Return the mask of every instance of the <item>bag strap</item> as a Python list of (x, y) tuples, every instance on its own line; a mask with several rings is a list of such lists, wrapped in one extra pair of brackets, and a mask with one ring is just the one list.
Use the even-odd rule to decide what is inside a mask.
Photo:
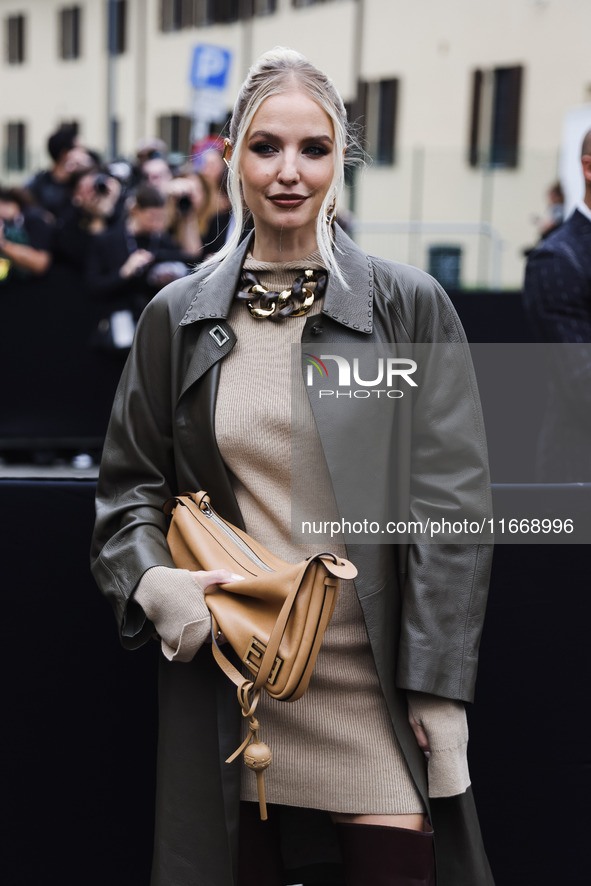
[[(247, 678), (234, 666), (224, 654), (217, 643), (217, 636), (220, 631), (218, 623), (212, 614), (212, 650), (215, 660), (226, 675), (238, 687), (238, 698), (242, 708), (243, 716), (248, 717), (254, 713), (260, 692), (267, 680), (274, 665), (280, 643), (282, 638), (302, 580), (306, 571), (313, 561), (312, 559), (302, 563), (294, 579), (288, 595), (285, 600), (269, 639), (266, 650), (261, 661), (258, 673), (254, 681)], [(255, 694), (251, 701), (248, 697), (251, 692)]]
[(252, 690), (256, 691), (264, 687), (274, 665), (278, 650), (292, 609), (303, 578), (313, 560), (309, 560), (302, 563), (294, 579), (289, 593), (285, 600), (274, 627), (270, 635), (266, 650), (261, 661), (260, 667)]
[(268, 747), (260, 742), (258, 737), (259, 723), (254, 715), (260, 696), (261, 691), (269, 676), (274, 665), (281, 640), (303, 578), (309, 566), (315, 561), (323, 562), (327, 554), (314, 556), (303, 562), (297, 572), (272, 631), (255, 680), (248, 679), (231, 663), (221, 650), (216, 640), (221, 628), (212, 613), (212, 650), (215, 660), (226, 675), (237, 687), (237, 695), (243, 717), (249, 718), (249, 731), (246, 737), (236, 750), (226, 759), (226, 763), (232, 762), (251, 745), (255, 748), (263, 751), (264, 762), (248, 760), (245, 752), (245, 764), (256, 772), (260, 814), (262, 820), (267, 820), (267, 813), (263, 772), (272, 759)]

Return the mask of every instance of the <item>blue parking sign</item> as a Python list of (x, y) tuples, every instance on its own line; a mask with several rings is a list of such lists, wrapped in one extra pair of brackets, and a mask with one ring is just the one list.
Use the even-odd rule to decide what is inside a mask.
[(195, 89), (218, 90), (224, 90), (226, 86), (230, 67), (232, 54), (229, 50), (211, 44), (199, 44), (194, 49), (192, 60), (190, 79), (192, 85)]

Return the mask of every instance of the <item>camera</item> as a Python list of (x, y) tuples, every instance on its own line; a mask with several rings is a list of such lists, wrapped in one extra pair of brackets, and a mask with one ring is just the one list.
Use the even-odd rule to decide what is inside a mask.
[(191, 199), (188, 195), (184, 194), (178, 198), (177, 203), (177, 207), (178, 211), (182, 214), (186, 214), (191, 211), (192, 207), (192, 203)]
[(99, 173), (95, 178), (93, 186), (96, 193), (101, 196), (105, 196), (109, 194), (109, 190), (107, 182), (109, 177), (103, 173)]

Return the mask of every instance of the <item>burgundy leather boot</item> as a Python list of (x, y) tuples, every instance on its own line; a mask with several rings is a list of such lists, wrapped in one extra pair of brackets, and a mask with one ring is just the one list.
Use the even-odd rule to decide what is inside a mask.
[(346, 886), (435, 886), (435, 863), (433, 841), (433, 830), (420, 831), (377, 825), (338, 823), (337, 828), (344, 870)]

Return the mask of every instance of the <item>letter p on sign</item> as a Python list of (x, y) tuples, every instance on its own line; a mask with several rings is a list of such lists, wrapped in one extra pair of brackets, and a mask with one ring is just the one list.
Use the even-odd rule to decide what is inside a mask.
[(221, 90), (225, 89), (231, 62), (231, 52), (218, 46), (206, 44), (199, 44), (194, 49), (190, 77), (192, 86), (196, 89), (216, 89)]

